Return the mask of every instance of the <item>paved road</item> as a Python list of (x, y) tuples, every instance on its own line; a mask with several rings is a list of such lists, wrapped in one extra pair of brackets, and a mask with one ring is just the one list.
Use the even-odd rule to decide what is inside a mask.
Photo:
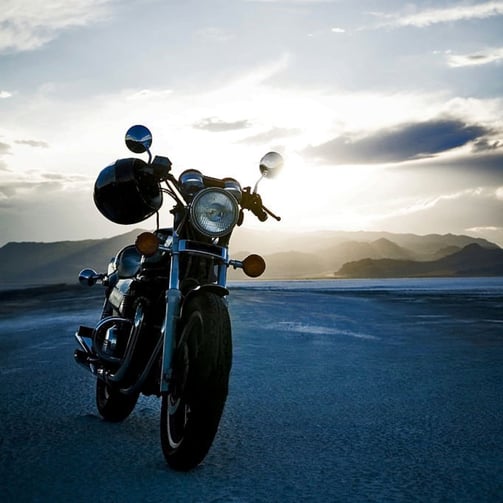
[(503, 501), (502, 356), (503, 296), (498, 295), (421, 295), (387, 292), (289, 292), (237, 289), (230, 298), (234, 330), (234, 361), (230, 395), (217, 439), (203, 465), (189, 474), (174, 473), (165, 466), (160, 448), (158, 428), (159, 402), (157, 398), (141, 398), (133, 414), (122, 424), (106, 424), (96, 415), (93, 379), (73, 362), (73, 332), (80, 323), (93, 323), (101, 303), (95, 289), (2, 300), (0, 311), (0, 464), (1, 501), (8, 502), (104, 501), (108, 502), (209, 501), (217, 502), (292, 501)]

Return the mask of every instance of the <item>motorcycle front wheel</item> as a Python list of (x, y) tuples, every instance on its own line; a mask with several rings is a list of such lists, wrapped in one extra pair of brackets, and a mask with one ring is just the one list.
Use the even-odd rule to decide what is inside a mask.
[(231, 325), (226, 304), (222, 298), (211, 292), (202, 292), (188, 301), (183, 310), (181, 329), (174, 355), (172, 380), (168, 392), (162, 395), (161, 414), (161, 442), (164, 456), (169, 466), (175, 470), (187, 471), (195, 467), (204, 459), (215, 437), (228, 393), (228, 385), (232, 359)]
[(112, 422), (121, 422), (129, 416), (135, 407), (139, 394), (127, 395), (121, 393), (119, 389), (112, 388), (111, 386), (100, 379), (97, 379), (96, 386), (96, 404), (99, 412), (105, 421)]

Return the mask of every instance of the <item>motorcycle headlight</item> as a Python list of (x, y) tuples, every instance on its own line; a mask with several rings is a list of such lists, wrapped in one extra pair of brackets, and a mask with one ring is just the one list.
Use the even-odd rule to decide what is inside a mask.
[(219, 237), (228, 234), (233, 228), (237, 222), (239, 214), (239, 210), (237, 202), (234, 196), (225, 190), (217, 188), (206, 188), (197, 193), (194, 198), (190, 210), (191, 220), (196, 229), (203, 234), (212, 237)]

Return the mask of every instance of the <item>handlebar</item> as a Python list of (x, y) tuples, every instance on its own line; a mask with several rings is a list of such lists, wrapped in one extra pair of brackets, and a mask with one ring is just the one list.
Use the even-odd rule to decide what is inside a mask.
[(270, 210), (264, 206), (263, 205), (263, 210), (272, 217), (278, 221), (281, 221), (281, 217), (276, 215)]
[(250, 210), (261, 222), (266, 221), (268, 217), (268, 215), (274, 218), (278, 221), (280, 221), (282, 217), (277, 216), (273, 213), (267, 208), (263, 205), (261, 197), (258, 193), (254, 192), (252, 193), (250, 187), (246, 187), (243, 191), (242, 195), (241, 204), (242, 208)]
[[(262, 222), (266, 221), (270, 216), (279, 221), (282, 219), (263, 205), (261, 197), (255, 190), (252, 192), (251, 187), (242, 188), (240, 204), (242, 209), (246, 209), (250, 211)], [(157, 176), (159, 180), (170, 181), (174, 184), (177, 189), (183, 195), (184, 191), (179, 181), (170, 173), (171, 167), (171, 162), (167, 157), (156, 156), (152, 164), (153, 174)], [(233, 180), (231, 179), (222, 179), (206, 176), (201, 173), (196, 171), (199, 176), (204, 187), (226, 188), (226, 180)], [(174, 198), (176, 196), (172, 194)]]

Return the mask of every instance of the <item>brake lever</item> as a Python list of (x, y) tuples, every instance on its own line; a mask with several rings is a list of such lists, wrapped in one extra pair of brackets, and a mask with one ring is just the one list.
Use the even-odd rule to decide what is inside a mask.
[(274, 214), (273, 212), (263, 205), (262, 204), (262, 208), (265, 212), (278, 221), (281, 221), (281, 217)]

